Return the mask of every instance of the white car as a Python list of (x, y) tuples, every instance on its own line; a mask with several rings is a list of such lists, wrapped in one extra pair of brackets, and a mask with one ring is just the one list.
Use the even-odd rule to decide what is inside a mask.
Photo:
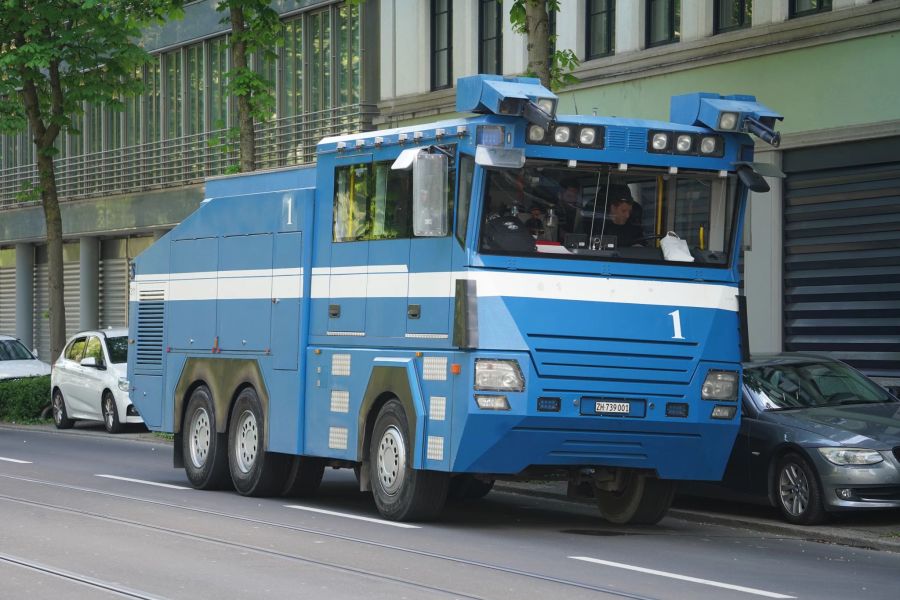
[(126, 369), (128, 341), (127, 328), (111, 328), (106, 330), (80, 332), (69, 339), (62, 354), (52, 367), (51, 380), (53, 416), (56, 427), (62, 429), (72, 427), (75, 420), (102, 420), (108, 433), (118, 433), (125, 423), (143, 423), (141, 416), (130, 400)]
[(0, 335), (0, 379), (14, 379), (46, 375), (50, 374), (50, 365), (37, 359), (18, 339), (7, 335)]

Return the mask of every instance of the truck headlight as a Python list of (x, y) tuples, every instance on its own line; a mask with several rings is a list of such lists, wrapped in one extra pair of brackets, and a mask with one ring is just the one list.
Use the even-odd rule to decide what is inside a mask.
[(519, 392), (524, 391), (525, 387), (524, 377), (517, 361), (508, 359), (475, 359), (475, 378), (474, 389), (481, 391), (510, 391)]
[(129, 382), (126, 378), (122, 377), (119, 377), (117, 383), (118, 387), (121, 391), (128, 392), (129, 390)]
[(882, 462), (883, 458), (878, 451), (864, 449), (846, 448), (826, 447), (824, 448), (818, 448), (819, 453), (827, 460), (832, 463), (840, 466), (863, 465), (873, 465)]
[(711, 370), (708, 373), (702, 386), (701, 397), (705, 400), (728, 400), (733, 401), (737, 399), (738, 381), (738, 373), (733, 371), (727, 371)]

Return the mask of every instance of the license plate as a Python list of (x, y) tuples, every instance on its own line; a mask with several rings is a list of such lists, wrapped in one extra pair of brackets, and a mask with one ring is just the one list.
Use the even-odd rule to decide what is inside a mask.
[(630, 414), (630, 403), (626, 402), (595, 401), (595, 413), (618, 414)]

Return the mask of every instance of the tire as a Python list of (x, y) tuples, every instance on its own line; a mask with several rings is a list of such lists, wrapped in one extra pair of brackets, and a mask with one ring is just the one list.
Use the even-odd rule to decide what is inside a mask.
[(478, 479), (471, 475), (464, 474), (452, 477), (449, 484), (448, 494), (448, 498), (461, 501), (473, 501), (482, 499), (491, 491), (494, 485), (494, 480), (487, 481)]
[(803, 457), (795, 453), (789, 453), (778, 461), (774, 477), (774, 486), (776, 505), (785, 520), (793, 524), (808, 525), (818, 524), (826, 520), (821, 488), (814, 470)]
[(216, 433), (216, 421), (215, 408), (210, 392), (206, 386), (199, 386), (191, 394), (185, 415), (182, 439), (182, 449), (186, 474), (193, 488), (206, 490), (227, 488), (230, 480), (228, 474), (227, 435)]
[(291, 458), (284, 485), (281, 492), (281, 496), (292, 497), (313, 497), (317, 492), (324, 474), (325, 463), (323, 459), (311, 457), (293, 456)]
[(414, 447), (409, 435), (405, 411), (399, 401), (395, 399), (387, 402), (382, 408), (376, 420), (370, 444), (369, 458), (371, 465), (369, 472), (370, 485), (377, 508), (386, 519), (398, 521), (421, 521), (433, 519), (439, 515), (446, 501), (449, 482), (449, 473), (412, 469), (412, 454)]
[(618, 491), (595, 490), (598, 507), (604, 519), (616, 524), (643, 524), (650, 525), (658, 523), (666, 514), (673, 500), (676, 484), (670, 480), (663, 480), (638, 472), (630, 471), (625, 475), (626, 479), (624, 487)]
[(277, 495), (283, 490), (290, 465), (290, 456), (265, 451), (265, 435), (266, 427), (265, 418), (258, 395), (253, 388), (245, 388), (238, 396), (231, 411), (228, 439), (228, 465), (232, 482), (237, 492), (245, 496), (263, 497)]
[(53, 393), (52, 398), (52, 413), (55, 426), (59, 429), (68, 429), (73, 427), (74, 423), (73, 419), (68, 418), (67, 411), (65, 404), (64, 398), (60, 390), (56, 389)]
[(101, 404), (101, 412), (103, 417), (104, 425), (108, 433), (114, 434), (122, 432), (123, 427), (118, 416), (116, 403), (113, 395), (109, 391), (105, 391), (102, 397)]

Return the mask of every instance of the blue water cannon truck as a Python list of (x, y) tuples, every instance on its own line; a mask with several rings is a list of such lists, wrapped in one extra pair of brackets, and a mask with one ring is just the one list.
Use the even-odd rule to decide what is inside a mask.
[(751, 97), (698, 93), (672, 98), (670, 122), (557, 114), (558, 97), (533, 78), (480, 75), (458, 80), (456, 109), (464, 118), (322, 139), (313, 165), (209, 179), (201, 207), (134, 260), (130, 282), (128, 375), (132, 399), (150, 430), (174, 433), (174, 463), (199, 490), (232, 487), (245, 496), (315, 494), (326, 467), (352, 468), (384, 518), (403, 521), (435, 518), (449, 498), (479, 498), (501, 479), (556, 479), (568, 482), (570, 492), (593, 496), (604, 518), (615, 523), (654, 523), (666, 515), (677, 480), (720, 480), (739, 425), (739, 385), (747, 319), (739, 289), (738, 258), (748, 190), (765, 191), (771, 170), (753, 161), (753, 137), (777, 144), (776, 114)]

